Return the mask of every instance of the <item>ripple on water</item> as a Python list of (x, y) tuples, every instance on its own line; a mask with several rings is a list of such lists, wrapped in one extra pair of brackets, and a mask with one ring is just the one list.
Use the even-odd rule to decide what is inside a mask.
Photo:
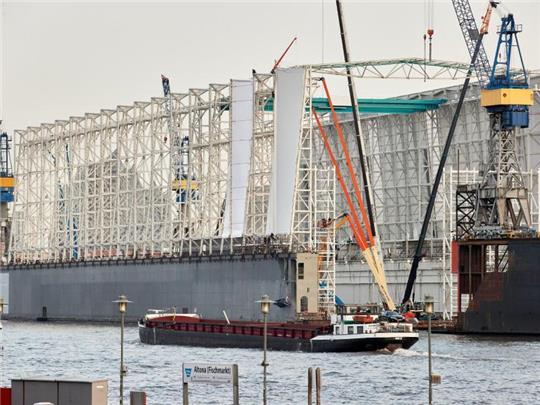
[[(306, 402), (307, 367), (321, 367), (323, 404), (417, 404), (427, 402), (427, 342), (423, 333), (421, 339), (411, 350), (398, 350), (391, 354), (382, 352), (368, 353), (324, 353), (268, 352), (269, 372), (268, 387), (269, 403), (295, 404)], [(434, 387), (436, 403), (453, 404), (482, 404), (535, 403), (537, 399), (537, 369), (540, 362), (540, 340), (468, 338), (463, 336), (433, 335), (433, 370), (442, 376), (442, 384)], [(118, 391), (119, 334), (117, 327), (107, 326), (8, 322), (4, 322), (3, 339), (4, 351), (2, 379), (28, 376), (45, 375), (61, 378), (80, 377), (109, 379), (109, 403), (117, 403)], [(149, 404), (176, 404), (181, 396), (181, 362), (205, 362), (238, 363), (240, 375), (240, 393), (243, 404), (261, 404), (262, 392), (262, 352), (255, 349), (224, 349), (169, 346), (149, 346), (139, 343), (137, 327), (128, 327), (126, 331), (125, 358), (129, 372), (125, 380), (126, 392), (132, 390), (145, 390), (149, 397)], [(219, 404), (227, 403), (231, 395), (230, 389), (202, 385), (191, 388), (192, 403)]]

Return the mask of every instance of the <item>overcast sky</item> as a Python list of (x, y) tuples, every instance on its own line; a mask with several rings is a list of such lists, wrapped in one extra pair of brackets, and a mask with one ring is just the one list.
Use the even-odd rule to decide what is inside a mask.
[[(269, 71), (273, 63), (294, 36), (299, 38), (282, 65), (342, 61), (342, 56), (334, 1), (256, 1), (189, 1), (152, 2), (8, 1), (2, 1), (2, 77), (0, 113), (4, 121), (4, 129), (9, 131), (69, 117), (144, 100), (161, 95), (160, 73), (170, 76), (173, 91), (180, 92), (196, 87), (207, 87), (208, 83), (225, 83), (232, 79), (250, 78), (252, 67), (261, 72)], [(423, 35), (426, 28), (425, 1), (376, 1), (344, 0), (352, 58), (356, 60), (384, 59), (423, 55)], [(450, 0), (436, 0), (434, 24), (434, 59), (468, 61), (468, 56)], [(540, 69), (540, 0), (508, 0), (503, 2), (525, 28), (520, 38), (527, 68)], [(401, 80), (362, 80), (357, 83), (359, 97), (386, 97), (443, 85)], [(485, 42), (488, 53), (492, 58), (496, 39), (494, 28)], [(477, 20), (483, 14), (487, 1), (472, 1)], [(334, 93), (347, 94), (344, 87), (334, 89)], [(492, 27), (499, 24), (499, 17), (495, 14)]]

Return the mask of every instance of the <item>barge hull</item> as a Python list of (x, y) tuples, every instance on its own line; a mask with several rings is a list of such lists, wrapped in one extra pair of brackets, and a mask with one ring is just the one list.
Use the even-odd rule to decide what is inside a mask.
[[(381, 335), (383, 336), (357, 339), (298, 339), (268, 336), (267, 341), (268, 350), (300, 351), (307, 352), (357, 352), (387, 349), (392, 351), (398, 348), (408, 349), (417, 342), (418, 337), (413, 335), (398, 338)], [(243, 335), (238, 334), (184, 331), (139, 326), (139, 335), (141, 343), (156, 345), (172, 345), (229, 348), (244, 348), (261, 349), (263, 336)]]
[[(255, 336), (224, 333), (198, 332), (189, 331), (189, 332), (156, 328), (139, 327), (139, 335), (141, 343), (156, 345), (171, 345), (194, 346), (210, 347), (231, 348), (251, 348), (260, 349), (262, 346), (262, 336)], [(268, 336), (267, 343), (268, 349), (273, 350), (304, 351), (310, 351), (310, 341), (305, 339), (290, 339)]]

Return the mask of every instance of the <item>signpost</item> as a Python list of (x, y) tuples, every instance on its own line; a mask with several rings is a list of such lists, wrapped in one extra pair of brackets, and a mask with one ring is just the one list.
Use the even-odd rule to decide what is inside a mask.
[(189, 405), (189, 395), (188, 384), (198, 383), (217, 384), (232, 384), (233, 388), (233, 405), (239, 405), (239, 399), (238, 368), (237, 364), (210, 364), (188, 363), (182, 363), (183, 385), (183, 405)]

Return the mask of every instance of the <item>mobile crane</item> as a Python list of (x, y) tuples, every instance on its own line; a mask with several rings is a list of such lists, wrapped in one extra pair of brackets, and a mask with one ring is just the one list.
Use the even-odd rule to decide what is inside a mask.
[(349, 174), (349, 178), (353, 185), (354, 196), (350, 193), (338, 162), (332, 148), (327, 134), (323, 126), (320, 117), (313, 106), (312, 112), (326, 151), (335, 170), (337, 180), (346, 200), (349, 210), (349, 214), (344, 216), (353, 234), (355, 240), (375, 280), (381, 297), (387, 309), (391, 310), (395, 310), (395, 304), (389, 292), (383, 266), (382, 260), (378, 252), (376, 240), (372, 232), (372, 224), (369, 220), (364, 201), (357, 182), (357, 176), (353, 167), (345, 138), (331, 99), (329, 91), (325, 81), (321, 79), (325, 91), (327, 96), (330, 109), (332, 114), (334, 126), (336, 130)]
[(441, 157), (437, 172), (422, 225), (418, 241), (413, 258), (411, 268), (402, 301), (402, 305), (405, 310), (411, 302), (412, 293), (417, 274), (419, 264), (423, 257), (423, 247), (429, 224), (435, 203), (438, 190), (440, 184), (459, 116), (463, 105), (473, 71), (477, 74), (480, 84), (486, 83), (491, 76), (487, 74), (485, 69), (489, 64), (482, 42), (484, 37), (488, 32), (489, 24), (493, 9), (499, 4), (495, 1), (490, 1), (485, 14), (482, 19), (482, 24), (480, 30), (478, 29), (468, 0), (452, 0), (455, 8), (457, 17), (464, 36), (467, 47), (471, 56), (471, 60), (464, 84), (461, 90), (460, 95)]

